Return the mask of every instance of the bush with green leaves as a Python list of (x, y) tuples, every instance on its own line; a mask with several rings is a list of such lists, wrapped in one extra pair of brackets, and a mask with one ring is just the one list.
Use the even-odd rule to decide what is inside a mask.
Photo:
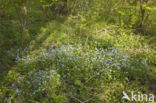
[[(119, 101), (122, 96), (122, 90), (131, 90), (140, 84), (133, 84), (134, 86), (127, 86), (128, 83), (133, 80), (133, 81), (140, 80), (140, 83), (142, 83), (141, 80), (147, 79), (146, 70), (146, 63), (142, 61), (136, 60), (131, 58), (131, 56), (125, 53), (114, 48), (102, 49), (97, 49), (97, 48), (90, 50), (86, 48), (85, 52), (81, 45), (68, 46), (64, 46), (54, 49), (50, 49), (46, 52), (41, 52), (36, 55), (29, 55), (25, 57), (18, 59), (18, 66), (14, 67), (8, 74), (6, 78), (10, 82), (6, 84), (12, 88), (4, 92), (6, 93), (4, 96), (6, 101), (11, 100), (9, 99), (25, 102), (31, 101), (32, 102), (36, 101), (40, 102), (47, 101), (55, 103), (64, 103), (62, 102), (75, 103), (83, 102), (90, 103), (95, 103), (112, 102)], [(8, 98), (5, 98), (7, 94)]]
[[(63, 94), (59, 94), (59, 91), (57, 94), (57, 90), (60, 86), (61, 85), (60, 76), (55, 70), (49, 70), (48, 68), (44, 70), (40, 70), (34, 69), (27, 73), (20, 74), (20, 73), (13, 71), (9, 71), (7, 79), (10, 81), (11, 79), (10, 85), (12, 89), (9, 90), (9, 95), (5, 96), (4, 102), (14, 101), (16, 100), (20, 102), (34, 102), (36, 101), (41, 102), (45, 101), (44, 102), (48, 101), (51, 102), (58, 103), (66, 99)], [(11, 81), (14, 80), (14, 82)], [(7, 90), (6, 93), (8, 92)]]

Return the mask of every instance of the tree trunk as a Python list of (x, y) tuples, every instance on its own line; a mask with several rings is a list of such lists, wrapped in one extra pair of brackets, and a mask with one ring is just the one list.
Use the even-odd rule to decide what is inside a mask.
[(24, 51), (25, 47), (26, 40), (25, 36), (26, 32), (26, 28), (25, 25), (23, 25), (22, 30), (22, 48)]
[(141, 18), (142, 19), (140, 25), (141, 28), (144, 28), (145, 23), (146, 15), (145, 16), (146, 11), (143, 7), (144, 3), (146, 3), (147, 5), (148, 0), (140, 0), (140, 6)]
[(22, 28), (22, 48), (24, 51), (25, 48), (26, 40), (25, 36), (26, 34), (26, 30), (28, 19), (28, 0), (26, 1), (26, 5), (23, 7), (25, 16), (24, 23), (21, 25), (23, 25)]
[(22, 34), (21, 32), (22, 46), (23, 51), (25, 49), (26, 37), (25, 39), (26, 30), (28, 19), (28, 0), (26, 0), (26, 2), (24, 6), (23, 5), (24, 15), (25, 15), (24, 19), (21, 18), (20, 13), (14, 1), (15, 0), (12, 0), (12, 2), (14, 5), (16, 12), (17, 16), (18, 16), (21, 27), (21, 30)]
[(3, 9), (0, 9), (0, 17), (6, 16), (5, 15), (5, 13)]
[(47, 13), (47, 8), (45, 7), (43, 7), (43, 13), (45, 17), (45, 20), (48, 21), (49, 17)]

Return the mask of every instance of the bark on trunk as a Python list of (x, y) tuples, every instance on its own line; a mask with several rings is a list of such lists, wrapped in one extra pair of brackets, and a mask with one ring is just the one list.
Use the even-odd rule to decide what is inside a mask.
[(47, 11), (46, 7), (43, 7), (43, 13), (46, 21), (48, 21), (49, 17), (47, 13)]
[(17, 17), (18, 15), (19, 22), (21, 26), (21, 30), (22, 34), (21, 32), (22, 46), (23, 51), (25, 48), (26, 38), (25, 37), (27, 24), (28, 22), (28, 0), (26, 0), (25, 5), (23, 7), (24, 14), (25, 16), (23, 20), (21, 17), (21, 15), (14, 1), (15, 0), (12, 0), (12, 2), (14, 5), (16, 11)]

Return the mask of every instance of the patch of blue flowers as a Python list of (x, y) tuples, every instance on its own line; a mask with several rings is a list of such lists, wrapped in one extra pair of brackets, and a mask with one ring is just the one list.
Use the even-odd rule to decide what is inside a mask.
[[(79, 45), (77, 46), (67, 45), (69, 46), (64, 46), (54, 49), (50, 49), (46, 52), (40, 52), (39, 56), (33, 55), (28, 55), (27, 57), (21, 58), (18, 59), (19, 65), (19, 67), (17, 67), (17, 71), (20, 72), (20, 76), (17, 77), (16, 82), (11, 85), (16, 88), (15, 89), (16, 93), (21, 96), (25, 96), (28, 98), (33, 98), (40, 97), (42, 98), (45, 94), (48, 96), (55, 95), (55, 97), (57, 97), (61, 95), (61, 97), (67, 97), (63, 94), (73, 94), (77, 95), (76, 90), (80, 91), (84, 89), (81, 88), (91, 88), (96, 87), (100, 90), (102, 84), (117, 81), (124, 80), (128, 80), (136, 78), (143, 78), (146, 74), (146, 69), (145, 69), (147, 65), (146, 62), (141, 61), (133, 59), (130, 55), (128, 55), (125, 53), (114, 48), (104, 49), (97, 49), (97, 48), (90, 50), (86, 50), (84, 51), (83, 47)], [(86, 89), (85, 91), (91, 92), (91, 90)], [(56, 94), (59, 90), (60, 95)], [(64, 90), (62, 90), (58, 88), (62, 88)], [(80, 96), (81, 98), (81, 94), (79, 94)]]

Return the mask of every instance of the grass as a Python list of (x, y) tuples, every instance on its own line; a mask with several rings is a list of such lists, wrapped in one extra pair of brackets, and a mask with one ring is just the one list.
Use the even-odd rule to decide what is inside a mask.
[[(5, 47), (0, 49), (2, 58), (0, 58), (2, 71), (0, 87), (0, 103), (7, 97), (7, 101), (11, 100), (14, 101), (26, 101), (30, 98), (34, 102), (38, 101), (41, 102), (50, 101), (56, 103), (65, 101), (77, 103), (80, 101), (88, 101), (88, 103), (103, 102), (111, 102), (109, 103), (121, 102), (122, 91), (125, 90), (128, 92), (133, 91), (139, 91), (143, 93), (152, 93), (156, 94), (156, 86), (155, 82), (156, 68), (156, 39), (154, 35), (147, 36), (145, 35), (139, 34), (130, 29), (122, 27), (116, 24), (108, 23), (106, 21), (95, 19), (86, 19), (82, 16), (76, 16), (70, 15), (62, 16), (58, 16), (46, 22), (43, 19), (42, 11), (36, 7), (30, 12), (31, 18), (27, 30), (28, 34), (27, 43), (27, 47), (25, 51), (21, 51), (19, 42), (20, 38), (20, 25), (12, 26), (17, 23), (17, 20), (11, 21), (12, 25), (11, 26), (5, 25), (1, 25), (2, 28), (0, 32), (2, 39), (6, 37), (1, 34), (6, 34), (8, 38), (1, 43), (1, 47)], [(33, 83), (30, 86), (30, 82), (34, 81), (38, 76), (40, 79), (36, 82), (43, 84), (43, 79), (48, 83), (40, 87), (47, 89), (42, 91), (37, 91), (32, 98), (31, 96), (35, 90), (39, 90), (40, 85)], [(106, 67), (107, 72), (103, 74), (99, 71)], [(55, 77), (51, 76), (50, 72), (53, 69), (54, 75)], [(44, 78), (40, 78), (43, 75), (39, 75), (42, 70)], [(19, 77), (22, 77), (21, 82), (18, 84)], [(117, 72), (108, 71), (110, 68), (114, 70)], [(13, 47), (15, 42), (19, 47)], [(19, 87), (22, 92), (19, 97)], [(49, 85), (55, 87), (50, 89)], [(14, 82), (17, 86), (12, 86)], [(100, 52), (104, 52), (104, 54), (99, 54)], [(101, 63), (105, 66), (98, 65)], [(108, 65), (103, 64), (108, 62)], [(57, 72), (54, 71), (58, 68)], [(50, 80), (47, 76), (51, 77)], [(19, 59), (23, 57), (23, 60)], [(116, 63), (116, 66), (112, 65)]]

